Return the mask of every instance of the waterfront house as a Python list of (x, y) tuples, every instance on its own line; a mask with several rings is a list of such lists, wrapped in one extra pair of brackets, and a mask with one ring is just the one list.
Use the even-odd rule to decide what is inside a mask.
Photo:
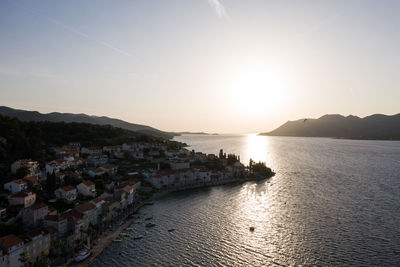
[(46, 204), (42, 203), (37, 203), (27, 208), (23, 209), (22, 218), (23, 223), (25, 226), (32, 227), (36, 227), (42, 224), (44, 219), (48, 214), (48, 207)]
[(61, 215), (46, 215), (44, 219), (44, 226), (47, 227), (53, 227), (62, 235), (67, 232), (68, 228), (68, 224), (67, 219), (65, 216)]
[(96, 205), (93, 205), (93, 204), (89, 202), (86, 202), (74, 208), (76, 212), (80, 214), (82, 217), (82, 218), (87, 225), (90, 223), (95, 226), (98, 222), (98, 217)]
[(18, 237), (13, 234), (9, 234), (11, 235), (7, 235), (0, 238), (0, 248), (2, 252), (2, 257), (0, 265), (6, 267), (21, 267), (24, 265), (23, 264), (20, 260), (21, 255), (24, 251), (24, 242)]
[(71, 201), (76, 200), (77, 194), (77, 190), (75, 187), (71, 186), (67, 185), (69, 186), (63, 186), (54, 191), (57, 198), (61, 199), (65, 199)]
[(170, 159), (169, 162), (171, 169), (174, 170), (186, 169), (190, 168), (190, 162), (188, 161), (183, 160), (179, 159)]
[(108, 161), (108, 156), (106, 155), (91, 155), (93, 156), (89, 156), (88, 159), (89, 163), (95, 166), (103, 165), (107, 163)]
[(44, 256), (49, 254), (50, 249), (51, 239), (50, 233), (46, 230), (42, 229), (36, 229), (20, 237), (24, 240), (24, 248), (25, 256), (29, 265), (34, 263)]
[(34, 193), (27, 191), (20, 191), (22, 192), (18, 192), (8, 197), (8, 201), (11, 206), (14, 206), (21, 205), (26, 208), (34, 204), (36, 200), (36, 193)]
[(95, 197), (96, 194), (95, 185), (92, 181), (86, 180), (79, 184), (78, 184), (77, 188), (79, 193), (82, 195), (86, 196), (90, 196)]
[(28, 187), (28, 183), (25, 181), (21, 179), (16, 179), (4, 184), (4, 189), (9, 191), (13, 194), (20, 192), (27, 189)]

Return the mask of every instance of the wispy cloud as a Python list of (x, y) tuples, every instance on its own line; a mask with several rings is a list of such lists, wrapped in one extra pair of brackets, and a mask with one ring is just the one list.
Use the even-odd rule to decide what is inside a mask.
[(215, 11), (218, 17), (221, 18), (225, 18), (229, 16), (227, 14), (225, 8), (221, 2), (220, 0), (208, 0), (208, 1), (210, 5)]

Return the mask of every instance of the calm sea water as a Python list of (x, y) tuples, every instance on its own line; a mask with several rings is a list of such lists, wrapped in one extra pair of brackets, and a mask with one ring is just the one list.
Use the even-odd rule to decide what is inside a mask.
[[(277, 266), (300, 265), (337, 266), (400, 266), (400, 142), (343, 140), (320, 138), (263, 137), (253, 135), (215, 136), (186, 135), (175, 139), (187, 143), (194, 149), (209, 153), (218, 153), (220, 147), (228, 153), (240, 153), (242, 162), (248, 163), (249, 158), (265, 161), (276, 171), (276, 176), (266, 181), (224, 186), (174, 193), (157, 199), (154, 205), (143, 208), (140, 212), (141, 222), (145, 216), (153, 215), (154, 228), (146, 229), (143, 223), (135, 225), (131, 237), (125, 237), (122, 243), (114, 243), (99, 257), (93, 266)], [(142, 240), (133, 240), (133, 235), (145, 235)], [(256, 227), (254, 232), (249, 231), (250, 226)], [(175, 232), (167, 232), (171, 228), (175, 228)]]

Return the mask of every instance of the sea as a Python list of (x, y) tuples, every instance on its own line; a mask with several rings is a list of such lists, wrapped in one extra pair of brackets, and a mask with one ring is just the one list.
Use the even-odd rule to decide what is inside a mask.
[[(142, 208), (136, 217), (138, 224), (131, 225), (130, 236), (124, 237), (122, 243), (112, 243), (92, 266), (286, 266), (400, 266), (400, 141), (390, 141), (349, 140), (326, 138), (274, 137), (244, 134), (240, 135), (183, 135), (174, 138), (178, 141), (185, 142), (189, 149), (217, 154), (221, 148), (226, 154), (233, 153), (240, 155), (242, 162), (247, 165), (250, 159), (264, 162), (277, 173), (274, 177), (261, 181), (212, 187), (172, 193), (156, 198), (153, 205)], [(144, 217), (153, 216), (152, 222), (157, 225), (152, 228), (145, 228)], [(142, 239), (134, 240), (137, 235), (143, 235)]]

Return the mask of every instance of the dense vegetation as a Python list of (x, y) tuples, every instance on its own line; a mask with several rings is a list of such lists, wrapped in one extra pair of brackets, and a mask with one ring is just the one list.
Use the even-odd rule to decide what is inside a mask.
[(0, 136), (6, 138), (6, 143), (0, 143), (0, 177), (8, 176), (10, 164), (16, 160), (26, 158), (30, 158), (38, 161), (42, 164), (47, 161), (52, 159), (52, 152), (48, 149), (53, 146), (61, 146), (75, 141), (80, 142), (82, 146), (95, 146), (114, 145), (121, 144), (125, 142), (142, 141), (150, 142), (163, 141), (163, 139), (144, 134), (131, 131), (106, 125), (97, 125), (85, 123), (75, 123), (53, 122), (44, 121), (38, 122), (27, 122), (21, 121), (15, 118), (11, 118), (0, 115)]

